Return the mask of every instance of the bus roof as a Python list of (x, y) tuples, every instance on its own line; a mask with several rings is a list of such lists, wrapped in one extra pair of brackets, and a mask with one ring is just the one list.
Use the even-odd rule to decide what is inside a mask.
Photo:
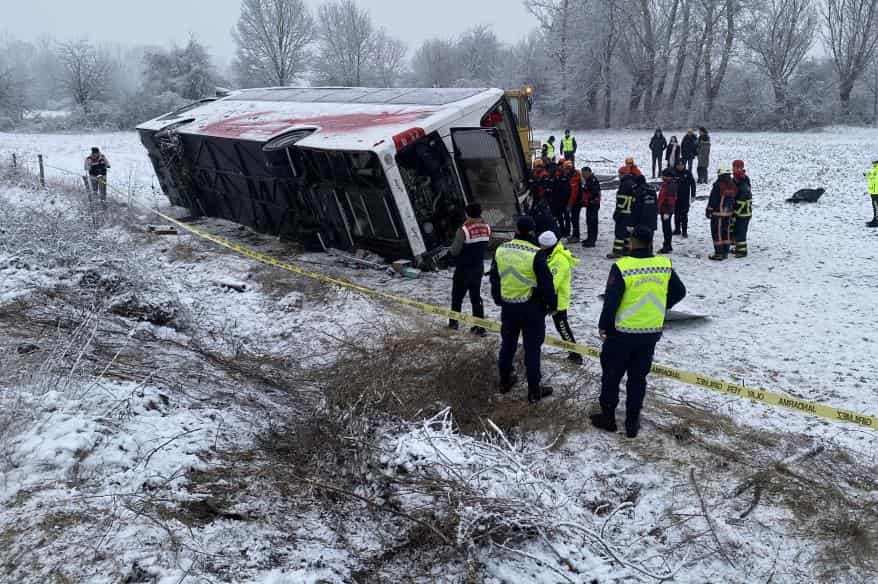
[(372, 150), (400, 135), (419, 129), (429, 133), (475, 109), (487, 111), (504, 93), (499, 89), (435, 88), (429, 89), (375, 88), (281, 88), (243, 89), (221, 99), (193, 104), (140, 125), (137, 129), (156, 131), (184, 121), (176, 130), (181, 133), (262, 142), (299, 130), (315, 130), (297, 142), (297, 146), (337, 150)]

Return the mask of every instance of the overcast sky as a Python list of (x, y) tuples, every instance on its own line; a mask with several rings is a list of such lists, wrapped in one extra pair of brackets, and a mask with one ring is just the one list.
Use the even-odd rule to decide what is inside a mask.
[[(48, 34), (63, 40), (87, 36), (92, 40), (103, 40), (129, 44), (165, 44), (171, 41), (185, 41), (192, 32), (222, 59), (230, 57), (234, 50), (230, 33), (239, 15), (240, 0), (104, 0), (88, 3), (71, 0), (0, 0), (0, 29), (20, 39), (31, 40), (42, 34)], [(358, 0), (359, 5), (369, 9), (377, 26), (385, 26), (391, 34), (404, 40), (412, 51), (424, 38), (453, 36), (474, 25), (489, 24), (502, 41), (515, 42), (534, 27), (535, 23), (520, 0)], [(321, 0), (308, 0), (312, 7), (319, 6)]]

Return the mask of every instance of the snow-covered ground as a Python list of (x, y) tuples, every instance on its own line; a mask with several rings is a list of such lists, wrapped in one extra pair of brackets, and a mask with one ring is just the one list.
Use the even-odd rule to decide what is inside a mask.
[[(200, 580), (272, 583), (382, 581), (378, 576), (354, 578), (377, 543), (364, 534), (384, 527), (369, 514), (343, 516), (365, 533), (344, 535), (319, 507), (303, 510), (247, 472), (246, 462), (226, 460), (229, 450), (252, 448), (256, 437), (301, 407), (274, 386), (268, 360), (262, 376), (233, 367), (256, 354), (296, 364), (310, 356), (332, 361), (333, 341), (360, 327), (422, 320), (350, 292), (323, 290), (190, 238), (149, 238), (126, 224), (121, 208), (107, 227), (90, 233), (85, 209), (68, 195), (0, 185), (4, 213), (0, 233), (0, 356), (4, 370), (0, 385), (0, 447), (0, 568), (20, 581), (165, 582)], [(876, 566), (825, 556), (830, 543), (853, 541), (875, 559), (874, 508), (877, 434), (655, 379), (642, 438), (630, 443), (577, 426), (555, 447), (524, 432), (510, 448), (493, 432), (474, 440), (451, 433), (443, 417), (387, 436), (381, 444), (385, 468), (404, 468), (408, 477), (436, 468), (445, 479), (467, 477), (467, 502), (460, 517), (484, 521), (480, 506), (499, 497), (521, 504), (523, 523), (553, 532), (489, 544), (475, 553), (489, 582), (650, 582), (638, 567), (661, 575), (683, 565), (675, 582), (870, 582)], [(712, 316), (704, 323), (669, 327), (657, 353), (661, 363), (871, 414), (878, 413), (875, 316), (878, 291), (872, 276), (878, 235), (863, 227), (870, 211), (862, 175), (878, 141), (878, 131), (838, 128), (820, 134), (714, 134), (712, 168), (742, 157), (753, 179), (754, 215), (750, 233), (750, 258), (716, 264), (705, 260), (711, 248), (701, 200), (692, 207), (689, 240), (675, 240), (674, 264), (690, 291), (684, 306)], [(32, 165), (37, 152), (52, 166), (77, 171), (90, 145), (100, 145), (110, 158), (119, 186), (153, 184), (152, 170), (135, 134), (77, 135), (0, 134), (0, 159), (13, 152)], [(218, 220), (202, 226), (272, 254), (375, 287), (442, 305), (449, 303), (450, 273), (423, 274), (414, 281), (342, 266), (319, 254), (298, 255), (293, 248)], [(583, 260), (576, 277), (571, 321), (580, 341), (592, 342), (609, 261), (611, 197), (605, 197), (598, 249), (572, 248)], [(10, 320), (30, 298), (48, 307), (81, 289), (107, 290), (121, 320), (84, 311), (79, 329), (45, 327), (36, 340)], [(648, 132), (577, 132), (582, 158), (645, 159)], [(547, 375), (579, 407), (594, 401), (596, 364), (572, 369), (557, 351), (547, 350)], [(46, 377), (49, 365), (89, 344), (92, 329), (113, 339), (102, 361)], [(154, 351), (154, 370), (130, 368), (120, 342)], [(800, 187), (826, 187), (819, 204), (792, 207), (782, 201)], [(166, 324), (132, 321), (130, 315), (145, 302), (173, 313)], [(774, 464), (819, 443), (828, 449), (801, 466)], [(749, 498), (735, 488), (759, 471), (755, 511), (745, 513)], [(787, 490), (791, 485), (827, 500), (813, 513)], [(461, 581), (453, 561), (434, 580)], [(401, 498), (402, 512), (415, 513), (424, 501)], [(198, 478), (219, 470), (229, 475), (210, 486)], [(227, 495), (221, 502), (204, 498), (219, 485)], [(514, 410), (522, 423), (542, 410)], [(244, 293), (228, 291), (228, 281), (247, 283)], [(41, 308), (29, 307), (30, 318), (39, 324)], [(518, 394), (499, 407), (517, 408)], [(583, 525), (602, 537), (583, 535)], [(67, 176), (49, 167), (49, 177)]]

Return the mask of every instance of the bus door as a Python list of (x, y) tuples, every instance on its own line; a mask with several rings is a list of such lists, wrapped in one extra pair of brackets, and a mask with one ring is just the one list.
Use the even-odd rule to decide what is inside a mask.
[(469, 201), (481, 203), (483, 210), (483, 217), (491, 224), (495, 231), (514, 231), (516, 216), (520, 213), (518, 172), (514, 172), (502, 146), (498, 130), (494, 128), (462, 128), (450, 130), (454, 146), (455, 160)]

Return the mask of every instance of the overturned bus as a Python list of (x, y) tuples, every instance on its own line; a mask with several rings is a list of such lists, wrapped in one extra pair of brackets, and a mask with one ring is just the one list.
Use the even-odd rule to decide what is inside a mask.
[(479, 202), (496, 232), (510, 231), (527, 195), (528, 171), (517, 125), (520, 112), (514, 111), (501, 89), (282, 88), (244, 90), (192, 104), (138, 126), (138, 130), (154, 166), (162, 189), (173, 204), (188, 208), (193, 214), (229, 219), (262, 232), (302, 242), (309, 250), (365, 248), (390, 258), (408, 258), (429, 265), (449, 244), (469, 202)]

